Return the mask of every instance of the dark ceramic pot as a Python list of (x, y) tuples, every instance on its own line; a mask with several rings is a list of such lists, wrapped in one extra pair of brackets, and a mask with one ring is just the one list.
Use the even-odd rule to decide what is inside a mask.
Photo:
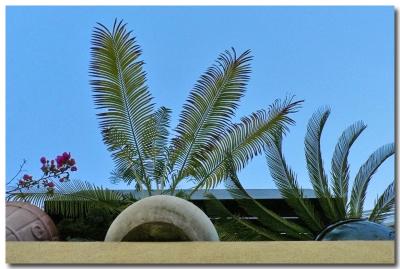
[(350, 219), (348, 220), (340, 221), (331, 225), (326, 228), (317, 236), (315, 240), (324, 241), (347, 240), (395, 240), (395, 233), (393, 229), (384, 225), (369, 221), (365, 219)]

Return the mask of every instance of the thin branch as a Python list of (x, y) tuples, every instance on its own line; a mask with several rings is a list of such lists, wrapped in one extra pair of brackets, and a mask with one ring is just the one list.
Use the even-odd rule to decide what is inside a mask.
[(22, 163), (23, 164), (21, 164), (19, 169), (15, 176), (8, 182), (6, 183), (6, 187), (7, 186), (17, 178), (18, 176), (23, 170), (22, 170), (25, 164), (26, 164), (26, 160), (24, 158)]

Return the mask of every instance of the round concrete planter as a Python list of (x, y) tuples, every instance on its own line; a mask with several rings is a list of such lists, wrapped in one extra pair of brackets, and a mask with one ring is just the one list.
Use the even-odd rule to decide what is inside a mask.
[(133, 204), (120, 213), (111, 225), (106, 235), (105, 241), (219, 241), (218, 235), (213, 224), (204, 212), (193, 204), (183, 199), (177, 197), (165, 195), (158, 195), (145, 198)]

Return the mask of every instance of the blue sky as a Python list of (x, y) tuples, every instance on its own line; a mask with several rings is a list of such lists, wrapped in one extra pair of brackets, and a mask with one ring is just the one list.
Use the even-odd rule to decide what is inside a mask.
[[(6, 16), (6, 71), (6, 174), (8, 180), (14, 176), (23, 158), (28, 161), (25, 170), (39, 177), (40, 156), (54, 157), (64, 151), (70, 151), (77, 161), (79, 170), (74, 177), (112, 188), (126, 188), (125, 184), (113, 185), (107, 180), (114, 164), (101, 139), (90, 89), (88, 72), (91, 32), (97, 21), (111, 27), (115, 18), (124, 19), (142, 47), (149, 86), (157, 106), (163, 105), (173, 109), (172, 126), (176, 126), (179, 114), (191, 88), (199, 77), (221, 52), (233, 46), (238, 53), (251, 48), (253, 57), (251, 79), (235, 120), (258, 109), (267, 107), (277, 98), (283, 98), (290, 93), (305, 101), (303, 107), (294, 117), (297, 123), (284, 140), (284, 151), (288, 162), (297, 173), (300, 184), (306, 188), (310, 188), (305, 163), (303, 141), (308, 120), (314, 111), (326, 104), (333, 110), (324, 130), (322, 141), (324, 164), (328, 173), (334, 147), (342, 131), (353, 122), (361, 119), (369, 126), (354, 145), (349, 158), (352, 179), (371, 153), (381, 145), (394, 141), (394, 9), (390, 7), (7, 7)], [(238, 175), (246, 188), (275, 188), (263, 156), (255, 159)], [(373, 177), (367, 196), (366, 207), (370, 209), (374, 200), (394, 178), (394, 160), (392, 156)], [(181, 187), (191, 187), (189, 183)]]

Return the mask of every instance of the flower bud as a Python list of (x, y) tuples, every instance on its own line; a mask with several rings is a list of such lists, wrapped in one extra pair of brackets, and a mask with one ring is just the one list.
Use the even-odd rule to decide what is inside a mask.
[(68, 163), (70, 166), (74, 166), (76, 162), (75, 161), (72, 157), (68, 162)]

